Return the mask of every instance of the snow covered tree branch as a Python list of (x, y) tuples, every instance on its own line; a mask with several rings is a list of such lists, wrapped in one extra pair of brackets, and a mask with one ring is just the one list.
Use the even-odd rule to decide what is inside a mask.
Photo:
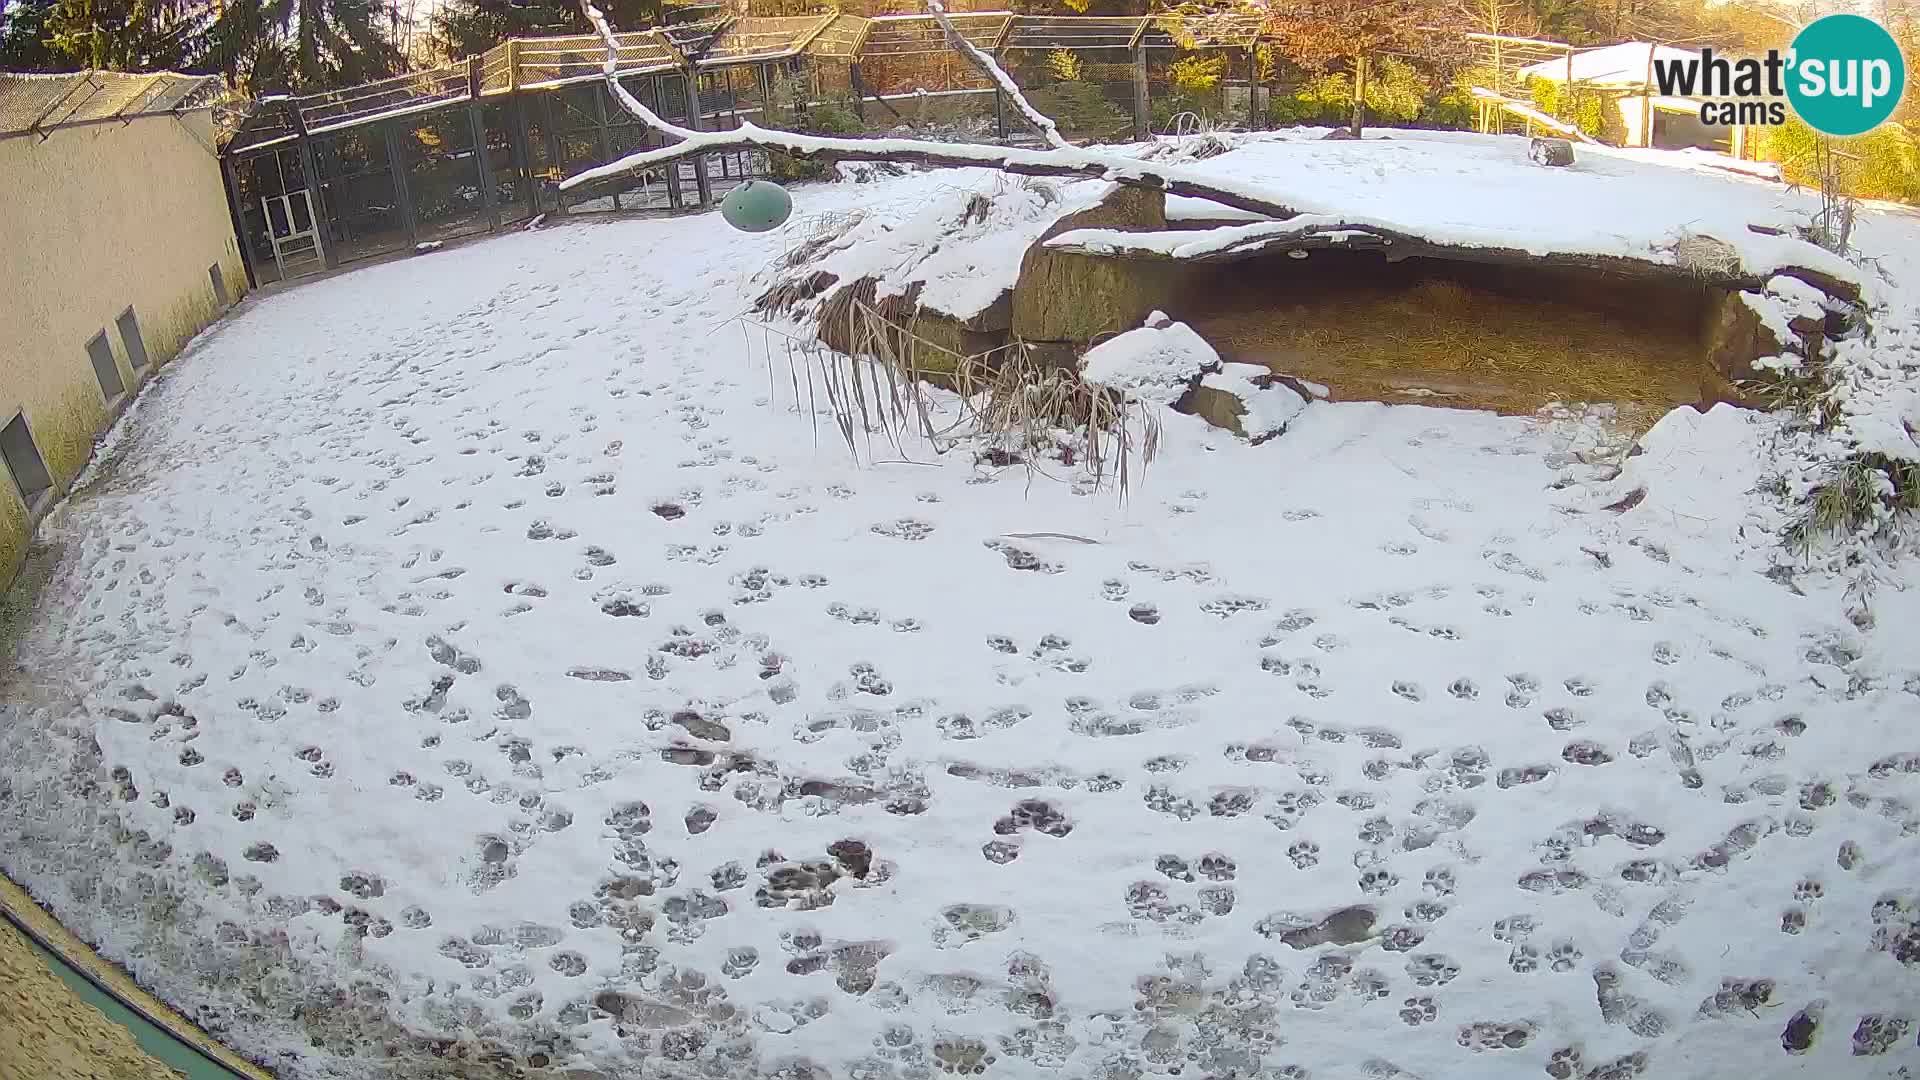
[(617, 76), (618, 39), (603, 13), (589, 0), (580, 0), (582, 9), (608, 47), (603, 67), (609, 91), (623, 107), (648, 127), (676, 141), (669, 146), (638, 152), (566, 179), (560, 188), (568, 190), (709, 152), (757, 148), (803, 159), (906, 162), (936, 167), (977, 167), (1019, 175), (1098, 178), (1200, 199), (1273, 218), (1291, 218), (1297, 210), (1257, 187), (1197, 173), (1176, 164), (1159, 164), (1126, 154), (1077, 148), (1062, 137), (1053, 121), (1031, 105), (1001, 65), (963, 39), (938, 0), (927, 1), (951, 40), (966, 49), (1053, 145), (1046, 151), (977, 144), (817, 136), (743, 123), (729, 131), (701, 132), (674, 125), (637, 100), (620, 83)]
[(1073, 145), (1059, 133), (1056, 122), (1034, 107), (1014, 80), (993, 58), (964, 37), (948, 16), (941, 0), (925, 0), (926, 9), (941, 27), (951, 45), (977, 67), (988, 75), (1051, 146), (1058, 148), (1069, 148)]

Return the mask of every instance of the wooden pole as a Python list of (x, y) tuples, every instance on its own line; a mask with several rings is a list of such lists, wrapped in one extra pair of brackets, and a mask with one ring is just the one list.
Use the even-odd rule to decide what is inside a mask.
[(1350, 132), (1356, 138), (1361, 136), (1364, 120), (1364, 99), (1367, 75), (1367, 62), (1365, 53), (1356, 55), (1355, 68), (1354, 101)]
[(1248, 47), (1246, 57), (1249, 95), (1248, 110), (1248, 130), (1260, 130), (1259, 85), (1257, 77), (1256, 44)]
[(1147, 54), (1145, 43), (1135, 45), (1133, 61), (1133, 96), (1136, 139), (1144, 141), (1151, 136), (1151, 111), (1150, 107)]
[(1643, 83), (1642, 104), (1643, 108), (1642, 125), (1642, 147), (1651, 148), (1654, 129), (1653, 120), (1653, 110), (1651, 104), (1651, 93), (1653, 82), (1654, 57), (1658, 47), (1658, 43), (1650, 43), (1645, 82)]

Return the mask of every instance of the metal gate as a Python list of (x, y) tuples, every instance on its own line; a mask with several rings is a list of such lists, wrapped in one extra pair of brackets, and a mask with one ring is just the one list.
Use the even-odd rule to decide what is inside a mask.
[(261, 203), (275, 262), (282, 279), (318, 271), (325, 267), (325, 253), (313, 210), (310, 190), (302, 188), (281, 195), (263, 197)]

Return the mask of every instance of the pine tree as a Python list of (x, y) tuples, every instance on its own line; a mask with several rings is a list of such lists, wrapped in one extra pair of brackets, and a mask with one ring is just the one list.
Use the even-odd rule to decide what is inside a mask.
[(207, 56), (235, 87), (254, 95), (273, 92), (302, 92), (370, 81), (403, 70), (404, 58), (394, 43), (397, 16), (387, 0), (226, 0), (223, 11), (210, 29)]
[(12, 0), (0, 4), (0, 71), (37, 72), (68, 70), (76, 66), (72, 60), (54, 50), (50, 43), (50, 33), (46, 24), (54, 6), (53, 0)]

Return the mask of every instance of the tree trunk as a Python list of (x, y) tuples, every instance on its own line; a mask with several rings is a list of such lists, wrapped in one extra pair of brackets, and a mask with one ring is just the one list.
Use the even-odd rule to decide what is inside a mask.
[(1364, 101), (1367, 73), (1367, 59), (1363, 53), (1355, 56), (1355, 73), (1353, 110), (1350, 125), (1350, 134), (1356, 138), (1361, 136), (1364, 120)]

